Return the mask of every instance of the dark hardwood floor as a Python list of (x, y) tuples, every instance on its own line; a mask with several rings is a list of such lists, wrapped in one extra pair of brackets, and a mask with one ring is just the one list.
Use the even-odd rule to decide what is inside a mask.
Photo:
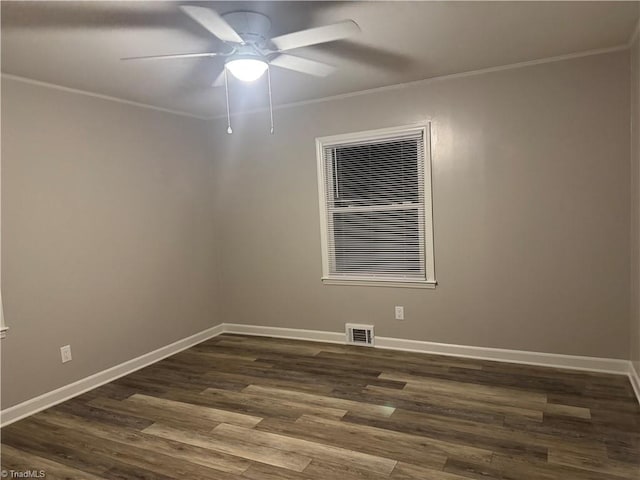
[(2, 469), (15, 471), (44, 470), (47, 479), (186, 479), (255, 480), (338, 479), (453, 480), (478, 479), (545, 480), (605, 480), (640, 479), (640, 408), (626, 377), (358, 347), (224, 334), (153, 365), (2, 429)]

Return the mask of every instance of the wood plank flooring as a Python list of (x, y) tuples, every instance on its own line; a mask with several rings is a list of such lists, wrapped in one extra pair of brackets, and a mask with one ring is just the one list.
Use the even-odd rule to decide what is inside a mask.
[(93, 479), (348, 480), (452, 480), (485, 479), (537, 480), (607, 480), (640, 479), (640, 408), (626, 377), (358, 347), (236, 335), (221, 335), (151, 366), (2, 429), (1, 469), (18, 472), (43, 470), (47, 479)]

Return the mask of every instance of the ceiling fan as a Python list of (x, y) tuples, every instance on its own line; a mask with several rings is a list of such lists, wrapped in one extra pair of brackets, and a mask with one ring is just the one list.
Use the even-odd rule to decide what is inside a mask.
[[(289, 50), (343, 39), (360, 32), (360, 27), (352, 20), (347, 20), (337, 23), (295, 32), (271, 38), (267, 37), (272, 23), (267, 16), (257, 12), (243, 11), (232, 12), (221, 15), (208, 7), (184, 5), (179, 7), (182, 11), (205, 28), (216, 37), (224, 42), (226, 51), (130, 57), (121, 60), (154, 60), (221, 56), (227, 57), (225, 65), (234, 76), (243, 81), (253, 81), (260, 77), (267, 69), (269, 65), (323, 77), (333, 72), (334, 67), (322, 62), (282, 53)], [(222, 72), (213, 85), (221, 84)]]
[[(273, 66), (321, 77), (331, 74), (336, 68), (328, 64), (282, 52), (294, 49), (342, 39), (346, 38), (359, 32), (361, 28), (352, 20), (347, 20), (337, 23), (299, 31), (271, 38), (268, 36), (271, 26), (271, 21), (267, 16), (257, 12), (243, 11), (232, 12), (221, 15), (209, 8), (198, 6), (184, 5), (179, 8), (224, 43), (224, 50), (213, 52), (127, 57), (121, 60), (159, 60), (183, 58), (214, 57), (226, 57), (224, 68), (214, 81), (213, 86), (227, 85), (227, 71), (242, 82), (251, 82), (257, 80), (266, 72), (269, 77), (269, 97), (271, 105), (271, 91), (269, 67)], [(227, 114), (229, 109), (227, 87)]]

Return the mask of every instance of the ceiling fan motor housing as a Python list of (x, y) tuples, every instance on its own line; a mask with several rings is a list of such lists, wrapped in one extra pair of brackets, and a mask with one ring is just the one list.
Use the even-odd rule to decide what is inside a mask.
[(231, 71), (236, 77), (248, 82), (255, 80), (272, 66), (321, 77), (325, 77), (334, 71), (335, 67), (319, 61), (284, 53), (288, 50), (344, 39), (359, 32), (361, 28), (352, 20), (346, 20), (336, 23), (293, 32), (270, 38), (271, 23), (270, 18), (261, 13), (250, 11), (234, 11), (221, 15), (213, 9), (196, 5), (180, 5), (179, 9), (220, 41), (217, 51), (193, 53), (128, 57), (122, 60), (161, 60), (181, 58), (216, 57), (226, 57), (225, 68), (217, 77), (212, 86), (220, 86), (225, 83), (227, 69)]
[(222, 15), (223, 19), (235, 30), (246, 43), (264, 47), (269, 37), (268, 35), (271, 28), (271, 22), (269, 18), (261, 13), (246, 11), (236, 11)]

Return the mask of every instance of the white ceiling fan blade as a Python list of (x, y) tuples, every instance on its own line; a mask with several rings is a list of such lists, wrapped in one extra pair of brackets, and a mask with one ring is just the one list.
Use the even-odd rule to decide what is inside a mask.
[(243, 39), (239, 35), (217, 12), (211, 9), (203, 7), (186, 5), (187, 6), (180, 6), (180, 9), (194, 20), (199, 23), (216, 37), (226, 42), (239, 43), (243, 43)]
[(352, 19), (337, 23), (295, 32), (270, 39), (272, 43), (279, 51), (283, 51), (342, 39), (349, 37), (360, 32), (359, 26)]
[(321, 62), (291, 55), (289, 54), (282, 54), (270, 62), (271, 65), (312, 75), (322, 77), (328, 76), (335, 71), (335, 67)]
[(207, 52), (203, 53), (190, 53), (180, 54), (160, 55), (144, 56), (130, 57), (120, 58), (125, 61), (132, 60), (145, 60), (168, 59), (187, 58), (210, 57), (214, 57), (220, 54), (213, 52)]

